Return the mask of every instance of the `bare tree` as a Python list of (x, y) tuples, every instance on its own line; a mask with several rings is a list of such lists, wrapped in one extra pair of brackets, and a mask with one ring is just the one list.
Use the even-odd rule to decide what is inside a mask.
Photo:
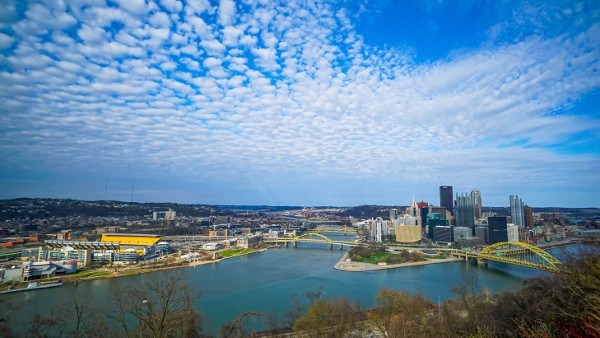
[(323, 292), (323, 288), (319, 287), (318, 289), (306, 291), (304, 294), (306, 301), (306, 305), (299, 301), (295, 294), (291, 296), (291, 308), (285, 315), (288, 327), (291, 328), (296, 320), (306, 313), (308, 309), (316, 303), (322, 296)]
[(308, 310), (305, 314), (298, 319), (293, 325), (293, 331), (308, 335), (310, 337), (344, 337), (361, 336), (360, 324), (361, 316), (359, 305), (346, 298), (335, 298), (327, 300), (318, 299)]
[(407, 337), (422, 336), (428, 317), (428, 312), (433, 306), (430, 301), (420, 295), (410, 295), (404, 291), (399, 291), (383, 288), (376, 294), (376, 306), (368, 315), (369, 321), (386, 337)]
[(64, 317), (59, 315), (59, 311), (54, 308), (48, 316), (43, 316), (36, 314), (33, 319), (29, 328), (28, 336), (33, 337), (39, 338), (44, 337), (55, 337), (62, 336), (64, 332), (65, 328), (65, 321)]
[(195, 337), (200, 336), (201, 316), (199, 312), (195, 310), (193, 304), (195, 297), (191, 297), (189, 285), (184, 282), (182, 270), (169, 270), (161, 273), (153, 274), (147, 278), (139, 285), (124, 287), (120, 285), (114, 288), (112, 299), (117, 313), (113, 317), (118, 323), (126, 337), (138, 336), (143, 337)]
[(265, 323), (268, 330), (274, 330), (277, 326), (276, 322), (271, 317), (261, 313), (249, 311), (248, 312), (244, 312), (235, 319), (234, 320), (224, 324), (220, 327), (219, 337), (224, 338), (238, 338), (247, 337), (259, 331), (265, 331)]

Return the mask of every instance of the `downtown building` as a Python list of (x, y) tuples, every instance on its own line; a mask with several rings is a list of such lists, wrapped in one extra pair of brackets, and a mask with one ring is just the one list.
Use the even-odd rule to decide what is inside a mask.
[(500, 242), (508, 242), (507, 223), (507, 217), (500, 217), (496, 216), (494, 217), (488, 217), (488, 239), (489, 237), (488, 244), (494, 244)]
[(388, 221), (384, 220), (380, 217), (370, 220), (368, 224), (369, 232), (371, 241), (378, 242), (382, 242), (386, 240), (389, 233), (388, 225)]
[(477, 220), (481, 219), (483, 215), (482, 208), (482, 198), (481, 193), (479, 190), (475, 189), (471, 191), (471, 198), (473, 202), (474, 216), (475, 219)]
[(422, 239), (421, 230), (421, 226), (419, 223), (419, 218), (416, 217), (409, 214), (407, 214), (399, 218), (398, 224), (394, 227), (396, 239), (396, 242), (403, 243), (413, 243), (418, 242)]
[(513, 222), (516, 226), (523, 227), (525, 226), (525, 218), (524, 205), (522, 199), (519, 198), (518, 195), (510, 195), (509, 198), (511, 212), (512, 224)]
[(453, 187), (451, 186), (441, 186), (439, 187), (440, 197), (440, 206), (444, 208), (452, 214), (454, 209), (453, 204)]
[(428, 238), (432, 240), (436, 240), (434, 234), (434, 230), (436, 226), (449, 226), (449, 220), (445, 219), (440, 213), (434, 213), (430, 212), (427, 216), (426, 221), (427, 232)]
[(473, 202), (472, 195), (466, 194), (457, 194), (456, 197), (455, 215), (455, 219), (456, 225), (460, 227), (464, 227), (472, 229), (475, 227), (475, 221), (474, 206)]

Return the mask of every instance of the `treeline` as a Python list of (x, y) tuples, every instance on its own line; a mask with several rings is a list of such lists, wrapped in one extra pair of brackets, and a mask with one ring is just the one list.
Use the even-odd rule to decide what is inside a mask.
[[(598, 246), (565, 259), (560, 273), (543, 275), (527, 281), (521, 289), (494, 294), (478, 286), (474, 280), (468, 280), (461, 286), (454, 289), (456, 297), (442, 303), (436, 303), (421, 295), (382, 288), (376, 295), (375, 306), (371, 309), (362, 309), (359, 304), (346, 298), (324, 298), (320, 290), (306, 292), (304, 302), (293, 297), (291, 310), (283, 318), (275, 319), (262, 313), (246, 312), (234, 320), (223, 325), (218, 332), (218, 337), (238, 337), (257, 336), (256, 331), (264, 331), (259, 336), (279, 336), (283, 333), (294, 332), (310, 337), (363, 337), (367, 336), (388, 337), (600, 337), (600, 256)], [(116, 284), (111, 293), (111, 308), (99, 309), (83, 295), (74, 294), (70, 300), (46, 316), (35, 316), (27, 329), (26, 337), (202, 337), (203, 317), (194, 305), (196, 299), (183, 279), (183, 270), (172, 270), (150, 276), (139, 285)], [(0, 308), (0, 337), (16, 337), (11, 319), (18, 305), (4, 302)], [(271, 328), (270, 334), (263, 330)]]
[(330, 299), (316, 299), (304, 314), (293, 323), (293, 331), (301, 331), (310, 337), (361, 337), (366, 336), (403, 337), (600, 337), (600, 254), (597, 246), (566, 258), (560, 273), (545, 275), (526, 281), (523, 287), (517, 290), (491, 294), (486, 288), (480, 288), (474, 280), (465, 281), (464, 285), (454, 288), (457, 297), (440, 304), (435, 304), (422, 295), (412, 295), (402, 291), (382, 289), (377, 293), (375, 308), (365, 311), (356, 303), (344, 298)]

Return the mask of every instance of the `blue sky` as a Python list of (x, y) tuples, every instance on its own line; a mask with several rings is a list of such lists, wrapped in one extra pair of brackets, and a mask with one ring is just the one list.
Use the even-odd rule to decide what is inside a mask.
[(532, 206), (600, 207), (600, 6), (597, 1), (305, 1), (263, 1), (89, 0), (25, 2), (0, 0), (0, 198), (40, 197), (104, 199), (106, 181), (108, 199), (130, 200), (132, 182), (136, 182), (134, 200), (221, 204), (279, 204), (312, 205), (408, 204), (413, 197), (439, 204), (438, 185), (453, 185), (455, 193), (480, 189), (485, 206), (507, 206), (509, 194), (517, 194)]

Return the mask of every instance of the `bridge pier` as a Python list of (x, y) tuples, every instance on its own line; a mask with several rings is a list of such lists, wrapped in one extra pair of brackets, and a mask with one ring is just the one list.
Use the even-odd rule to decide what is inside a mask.
[(333, 248), (333, 243), (329, 243), (329, 249), (332, 250)]
[(285, 244), (286, 248), (289, 247), (289, 242), (286, 241)]
[(294, 241), (294, 248), (297, 248), (297, 241)]
[(340, 250), (343, 250), (343, 244), (340, 244), (340, 248), (339, 246)]

